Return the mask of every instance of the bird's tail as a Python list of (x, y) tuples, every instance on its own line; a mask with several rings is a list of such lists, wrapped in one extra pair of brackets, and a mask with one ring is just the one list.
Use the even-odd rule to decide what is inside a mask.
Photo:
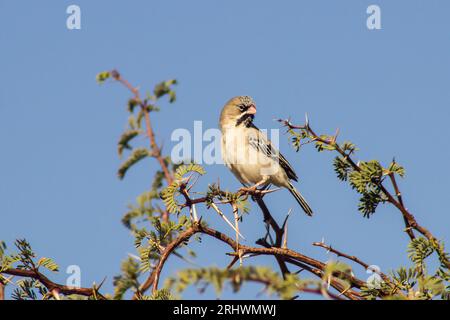
[(304, 211), (308, 216), (312, 216), (313, 215), (313, 211), (312, 210), (307, 202), (296, 188), (290, 183), (289, 184), (289, 190), (291, 193), (295, 198)]

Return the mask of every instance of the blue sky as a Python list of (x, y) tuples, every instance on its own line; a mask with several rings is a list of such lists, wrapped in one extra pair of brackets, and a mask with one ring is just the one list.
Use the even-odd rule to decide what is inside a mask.
[[(0, 238), (11, 245), (16, 238), (26, 237), (39, 254), (53, 257), (63, 268), (75, 264), (81, 266), (83, 287), (106, 278), (105, 291), (112, 291), (112, 277), (118, 273), (121, 260), (134, 251), (132, 236), (119, 222), (128, 205), (149, 185), (149, 172), (157, 168), (156, 162), (150, 160), (135, 167), (123, 182), (117, 179), (116, 172), (121, 160), (117, 157), (116, 142), (126, 124), (125, 104), (130, 94), (116, 84), (96, 85), (96, 72), (116, 68), (133, 83), (145, 90), (164, 79), (178, 78), (178, 101), (154, 115), (153, 122), (166, 151), (171, 148), (170, 135), (175, 128), (192, 129), (194, 120), (202, 120), (204, 128), (216, 128), (221, 107), (230, 97), (244, 94), (253, 96), (258, 106), (257, 125), (262, 128), (277, 128), (274, 118), (291, 116), (296, 122), (302, 122), (306, 111), (316, 132), (333, 133), (339, 126), (342, 139), (354, 141), (360, 149), (358, 160), (378, 159), (387, 165), (394, 156), (407, 169), (406, 178), (400, 182), (406, 204), (420, 222), (441, 239), (448, 241), (450, 216), (445, 212), (450, 174), (445, 167), (450, 160), (447, 129), (450, 112), (450, 54), (448, 13), (450, 4), (446, 1), (295, 1), (180, 1), (10, 1), (0, 0), (0, 142), (2, 149), (0, 160)], [(283, 136), (279, 147), (296, 169), (301, 180), (298, 186), (316, 212), (313, 219), (303, 216), (287, 191), (271, 194), (270, 208), (280, 220), (291, 206), (295, 209), (290, 221), (290, 247), (325, 261), (331, 256), (310, 244), (325, 237), (325, 241), (387, 271), (409, 262), (406, 256), (407, 239), (400, 214), (390, 206), (382, 206), (369, 221), (357, 212), (357, 194), (337, 180), (332, 170), (332, 154), (319, 154), (310, 146), (296, 154)], [(198, 264), (225, 266), (229, 261), (224, 255), (229, 249), (205, 238), (202, 246), (198, 246)], [(238, 188), (239, 184), (224, 166), (208, 166), (199, 189), (220, 177), (222, 186)], [(264, 233), (260, 212), (255, 209), (240, 225), (249, 245)], [(66, 29), (66, 7), (71, 4), (80, 5), (82, 14), (82, 30)], [(382, 30), (366, 29), (366, 6), (376, 3), (381, 7)], [(257, 298), (258, 286), (249, 285), (237, 296), (225, 291), (223, 298)], [(171, 275), (184, 264), (176, 258), (171, 258), (163, 275)], [(212, 290), (201, 296), (194, 290), (188, 290), (184, 298), (215, 298)], [(230, 231), (221, 221), (211, 217), (211, 223), (221, 230)], [(257, 264), (274, 264), (271, 258), (254, 259)], [(63, 282), (66, 275), (62, 272), (54, 278)], [(213, 213), (202, 210), (207, 218)]]

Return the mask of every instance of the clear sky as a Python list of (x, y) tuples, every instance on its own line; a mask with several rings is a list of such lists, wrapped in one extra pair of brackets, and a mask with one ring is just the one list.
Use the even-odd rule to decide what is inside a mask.
[[(178, 101), (154, 115), (154, 126), (166, 152), (171, 148), (170, 133), (177, 128), (192, 129), (194, 120), (202, 120), (204, 128), (216, 128), (221, 107), (230, 97), (244, 94), (253, 96), (258, 106), (257, 125), (263, 128), (277, 128), (274, 118), (291, 116), (297, 122), (302, 122), (306, 111), (317, 132), (332, 133), (339, 127), (342, 139), (354, 141), (360, 149), (358, 160), (378, 159), (387, 165), (394, 156), (406, 169), (406, 178), (400, 182), (406, 204), (420, 222), (441, 239), (448, 241), (450, 217), (447, 210), (450, 152), (448, 146), (450, 55), (448, 1), (364, 1), (161, 1), (12, 1), (0, 0), (0, 238), (11, 246), (15, 238), (26, 237), (40, 255), (52, 256), (63, 270), (55, 279), (64, 282), (66, 266), (75, 264), (81, 266), (83, 287), (106, 278), (105, 291), (112, 291), (112, 279), (119, 271), (121, 260), (134, 251), (132, 236), (119, 222), (128, 204), (149, 185), (149, 169), (157, 169), (156, 161), (149, 160), (130, 171), (124, 182), (117, 179), (116, 171), (120, 162), (116, 152), (118, 138), (126, 124), (125, 106), (129, 93), (116, 84), (96, 85), (96, 72), (115, 68), (144, 91), (163, 79), (178, 78)], [(316, 212), (313, 218), (305, 217), (286, 190), (270, 195), (270, 207), (280, 221), (291, 206), (295, 209), (290, 221), (289, 245), (294, 249), (322, 260), (332, 257), (310, 244), (321, 239), (387, 271), (407, 263), (406, 248), (408, 242), (399, 213), (391, 207), (383, 205), (369, 221), (357, 211), (357, 194), (338, 180), (332, 170), (332, 154), (318, 154), (311, 145), (297, 154), (289, 145), (287, 137), (282, 136), (280, 147), (301, 178), (298, 186)], [(224, 254), (230, 249), (204, 238), (203, 245), (198, 246), (198, 264), (225, 266), (229, 261)], [(224, 166), (210, 165), (199, 189), (220, 178), (222, 185), (234, 190), (240, 185)], [(264, 233), (260, 211), (255, 210), (240, 224), (248, 245)], [(82, 30), (67, 30), (66, 9), (71, 3), (81, 6)], [(366, 9), (372, 3), (381, 7), (382, 30), (368, 30)], [(186, 264), (172, 256), (163, 275), (170, 275)], [(251, 285), (242, 291), (240, 298), (258, 298), (259, 287)], [(184, 298), (215, 298), (212, 290), (201, 296), (189, 289)], [(219, 229), (232, 233), (221, 221), (214, 218), (210, 222)], [(270, 257), (256, 259), (255, 263), (275, 265)], [(236, 298), (228, 289), (223, 298)], [(213, 214), (202, 209), (206, 218)]]

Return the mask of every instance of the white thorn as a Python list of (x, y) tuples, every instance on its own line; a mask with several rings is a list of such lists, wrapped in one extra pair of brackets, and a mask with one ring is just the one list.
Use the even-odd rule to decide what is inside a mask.
[(236, 232), (238, 232), (239, 236), (241, 236), (245, 241), (245, 237), (241, 234), (239, 233), (235, 227), (227, 218), (217, 206), (215, 203), (211, 203), (211, 207), (213, 207), (213, 208), (226, 223)]
[(191, 209), (194, 221), (197, 222), (198, 222), (198, 219), (197, 212), (195, 204), (194, 203), (191, 207)]
[(287, 215), (287, 217), (289, 217), (293, 209), (291, 208), (289, 208)]
[(261, 191), (261, 194), (266, 194), (270, 193), (275, 192), (281, 189), (282, 188), (272, 188), (274, 189), (270, 189)]

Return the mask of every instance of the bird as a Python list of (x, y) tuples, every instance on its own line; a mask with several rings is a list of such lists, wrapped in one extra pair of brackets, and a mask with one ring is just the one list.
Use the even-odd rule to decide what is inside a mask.
[(306, 214), (312, 216), (313, 212), (310, 206), (301, 194), (294, 186), (290, 180), (298, 181), (298, 177), (291, 165), (281, 153), (274, 147), (272, 143), (262, 131), (255, 126), (254, 121), (256, 110), (256, 105), (253, 99), (249, 96), (237, 96), (230, 99), (224, 106), (220, 114), (219, 125), (222, 134), (221, 141), (221, 152), (224, 163), (234, 175), (244, 186), (242, 189), (246, 191), (256, 191), (258, 187), (265, 188), (272, 184), (276, 186), (288, 189)]

